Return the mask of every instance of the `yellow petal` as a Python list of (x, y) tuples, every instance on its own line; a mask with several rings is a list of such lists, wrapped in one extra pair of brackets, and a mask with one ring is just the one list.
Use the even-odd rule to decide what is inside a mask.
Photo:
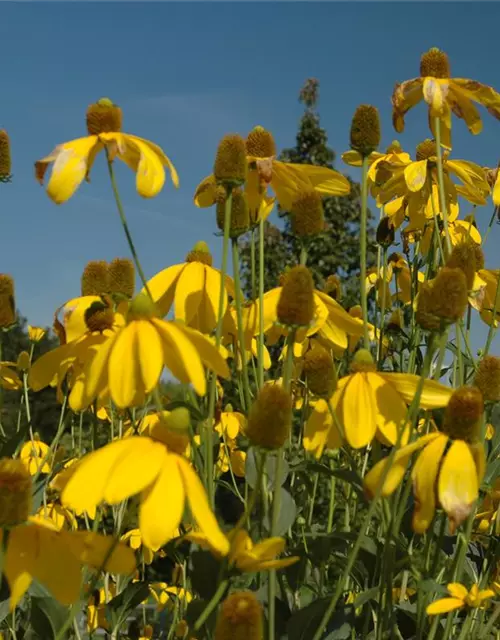
[(351, 149), (350, 151), (344, 152), (341, 157), (344, 162), (350, 166), (361, 167), (362, 163), (362, 157), (360, 153)]
[[(186, 265), (186, 263), (171, 266), (161, 271), (148, 281), (148, 288), (153, 299), (155, 301), (157, 310), (160, 316), (164, 316), (168, 313), (173, 302), (176, 289), (179, 277)], [(147, 293), (143, 287), (142, 293)]]
[(417, 533), (421, 534), (427, 530), (434, 516), (436, 505), (436, 485), (437, 477), (443, 454), (448, 442), (448, 438), (443, 434), (437, 434), (437, 437), (429, 443), (419, 457), (413, 469), (412, 475), (415, 499), (415, 505), (413, 517), (413, 530)]
[(185, 501), (185, 490), (177, 462), (177, 456), (169, 453), (164, 459), (162, 469), (155, 482), (146, 489), (141, 498), (140, 515), (139, 513), (141, 535), (145, 545), (154, 550), (159, 548), (175, 535), (176, 530), (181, 522)]
[(339, 196), (348, 195), (351, 189), (349, 180), (344, 176), (335, 170), (325, 167), (316, 165), (287, 163), (287, 167), (291, 169), (297, 174), (300, 180), (310, 182), (316, 191), (325, 196)]
[[(142, 381), (146, 393), (150, 393), (156, 386), (159, 380), (163, 366), (163, 362), (161, 342), (160, 338), (153, 324), (147, 321), (140, 321), (137, 330), (137, 356), (139, 363)], [(110, 367), (112, 366), (110, 359)]]
[(454, 440), (444, 459), (439, 476), (438, 493), (440, 503), (450, 519), (452, 532), (467, 518), (471, 511), (474, 503), (478, 497), (478, 482), (476, 465), (468, 445), (464, 441)]
[(115, 465), (126, 455), (137, 446), (138, 440), (147, 440), (149, 445), (150, 439), (137, 437), (115, 441), (89, 454), (82, 459), (63, 490), (61, 496), (62, 503), (78, 511), (89, 511), (96, 507), (103, 500), (105, 490), (114, 470)]
[(436, 601), (427, 606), (426, 611), (427, 615), (436, 615), (446, 613), (461, 608), (464, 604), (462, 600), (455, 598), (443, 598)]
[(175, 315), (175, 319), (183, 321), (189, 324), (197, 314), (200, 304), (202, 300), (205, 287), (205, 275), (206, 265), (196, 261), (187, 264), (180, 274), (176, 287), (174, 303)]
[(145, 397), (144, 389), (141, 383), (141, 377), (137, 344), (138, 340), (137, 334), (141, 323), (147, 321), (134, 321), (124, 328), (118, 335), (113, 345), (109, 358), (108, 371), (110, 392), (113, 400), (119, 408), (129, 407), (135, 404), (143, 404)]
[(447, 590), (452, 597), (463, 600), (467, 597), (468, 591), (466, 587), (460, 583), (449, 583), (447, 586)]
[(229, 378), (230, 374), (229, 369), (222, 350), (218, 350), (212, 341), (198, 331), (181, 325), (175, 326), (182, 331), (185, 336), (195, 348), (198, 355), (204, 365), (210, 370), (215, 372), (218, 377)]
[(494, 185), (492, 196), (494, 205), (499, 207), (500, 203), (500, 170), (497, 174)]
[(60, 204), (69, 199), (80, 185), (87, 173), (89, 157), (92, 151), (96, 152), (95, 146), (100, 150), (102, 146), (95, 135), (87, 137), (78, 139), (60, 145), (54, 152), (55, 160), (52, 168), (52, 172), (47, 187), (47, 192), (49, 196), (56, 204)]
[(134, 445), (118, 459), (115, 465), (104, 490), (104, 500), (110, 504), (116, 504), (138, 493), (147, 487), (153, 482), (160, 472), (167, 456), (167, 450), (163, 444), (148, 438), (141, 438), (134, 441)]
[(338, 407), (338, 414), (341, 422), (344, 426), (346, 438), (350, 446), (356, 449), (364, 447), (372, 441), (377, 427), (377, 414), (375, 397), (365, 373), (356, 373), (351, 375), (345, 387), (339, 396), (337, 406), (335, 400), (336, 392), (333, 399), (334, 406)]
[(84, 371), (85, 386), (82, 403), (89, 403), (108, 386), (109, 358), (117, 336), (119, 334), (113, 334), (99, 347), (94, 357), (89, 360), (86, 364)]
[(485, 106), (488, 110), (496, 119), (500, 119), (500, 94), (491, 87), (483, 84), (474, 80), (462, 78), (454, 78), (452, 84), (455, 95), (459, 93), (464, 96), (477, 102)]
[[(419, 406), (424, 410), (445, 407), (448, 403), (453, 391), (454, 390), (433, 380), (425, 380), (420, 400)], [(378, 374), (392, 385), (407, 403), (410, 404), (415, 396), (416, 391), (419, 385), (420, 376), (402, 373), (384, 373)]]
[[(116, 541), (112, 536), (107, 536), (89, 531), (63, 531), (61, 534), (65, 543), (71, 550), (80, 563), (84, 564), (97, 568), (102, 568), (107, 572), (128, 575), (133, 573), (136, 567), (135, 555), (132, 549), (121, 542)], [(111, 547), (113, 549), (110, 554)]]
[(152, 142), (146, 139), (141, 138), (135, 135), (127, 134), (128, 138), (147, 146), (160, 160), (162, 164), (168, 168), (173, 183), (176, 188), (180, 187), (179, 186), (179, 177), (177, 172), (172, 162), (159, 146)]
[[(405, 473), (411, 457), (414, 453), (424, 447), (427, 443), (436, 438), (438, 434), (430, 434), (420, 438), (416, 441), (399, 449), (395, 455), (381, 492), (381, 497), (386, 497), (392, 494), (400, 485)], [(365, 490), (370, 497), (375, 496), (389, 460), (386, 458), (376, 463), (372, 469), (367, 473), (364, 479), (364, 484)]]
[(274, 558), (282, 553), (286, 546), (286, 542), (284, 538), (278, 537), (271, 537), (255, 545), (251, 552), (261, 560), (269, 560)]
[[(375, 396), (376, 418), (377, 428), (382, 437), (383, 443), (387, 445), (395, 445), (397, 441), (399, 432), (406, 425), (407, 409), (405, 402), (393, 386), (389, 383), (381, 376), (376, 373), (366, 373), (368, 382), (371, 387)], [(406, 445), (409, 435), (409, 430), (406, 428), (399, 444)]]
[(37, 532), (34, 527), (22, 525), (11, 530), (4, 561), (4, 570), (10, 590), (10, 600), (9, 607), (11, 611), (16, 607), (31, 584), (38, 546)]
[(216, 197), (216, 184), (214, 176), (210, 175), (201, 182), (196, 189), (194, 200), (195, 205), (201, 208), (206, 208), (214, 205)]
[(460, 90), (457, 91), (452, 80), (449, 87), (449, 92), (450, 96), (454, 101), (452, 108), (454, 114), (463, 119), (466, 123), (471, 133), (475, 135), (479, 134), (482, 130), (482, 122), (479, 112), (469, 98), (462, 94)]
[(303, 442), (304, 449), (313, 453), (318, 460), (321, 456), (325, 447), (332, 448), (339, 448), (342, 444), (342, 439), (335, 425), (333, 425), (333, 421), (326, 401), (321, 398), (316, 404), (307, 421), (305, 427)]
[(210, 508), (204, 488), (200, 480), (188, 462), (179, 456), (177, 460), (184, 485), (191, 512), (200, 530), (206, 535), (214, 549), (223, 555), (228, 555), (230, 546), (229, 542), (221, 530), (213, 513)]
[(420, 160), (422, 161), (413, 162), (409, 165), (405, 167), (404, 172), (405, 180), (409, 190), (415, 192), (420, 191), (426, 183), (427, 177), (427, 160)]

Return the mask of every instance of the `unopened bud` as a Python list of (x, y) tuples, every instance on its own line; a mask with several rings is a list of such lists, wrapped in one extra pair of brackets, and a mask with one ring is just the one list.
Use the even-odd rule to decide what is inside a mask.
[(329, 398), (335, 390), (337, 385), (337, 375), (332, 356), (324, 347), (317, 343), (306, 353), (304, 359), (303, 369), (307, 382), (308, 388), (312, 394), (322, 397)]
[(367, 157), (379, 147), (381, 134), (380, 131), (380, 123), (378, 111), (373, 105), (360, 105), (356, 110), (352, 120), (350, 134), (350, 145), (352, 149), (359, 152), (363, 157)]
[(199, 262), (208, 266), (212, 266), (213, 262), (211, 253), (207, 244), (205, 241), (200, 241), (195, 244), (193, 248), (186, 257), (186, 262)]

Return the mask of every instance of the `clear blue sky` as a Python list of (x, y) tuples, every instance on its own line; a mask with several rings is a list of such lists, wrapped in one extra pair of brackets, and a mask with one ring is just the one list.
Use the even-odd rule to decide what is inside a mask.
[[(49, 324), (55, 307), (79, 293), (80, 272), (87, 261), (128, 255), (102, 158), (95, 164), (91, 184), (84, 184), (68, 203), (56, 207), (33, 178), (33, 162), (51, 151), (56, 144), (85, 134), (84, 116), (87, 104), (107, 95), (124, 109), (124, 130), (158, 142), (175, 163), (182, 181), (178, 191), (169, 183), (155, 200), (142, 200), (134, 191), (134, 175), (125, 167), (119, 169), (118, 178), (134, 238), (148, 276), (169, 265), (182, 261), (196, 240), (207, 239), (217, 260), (220, 240), (214, 236), (213, 211), (195, 209), (191, 199), (198, 181), (210, 172), (217, 143), (226, 132), (246, 133), (258, 123), (273, 131), (279, 148), (293, 145), (301, 107), (296, 97), (304, 79), (314, 75), (321, 82), (320, 113), (331, 144), (338, 153), (337, 169), (345, 170), (339, 156), (347, 147), (351, 115), (359, 103), (372, 103), (381, 110), (384, 147), (396, 136), (391, 125), (390, 98), (394, 83), (418, 75), (420, 53), (437, 45), (450, 55), (453, 75), (474, 78), (500, 88), (497, 47), (500, 6), (494, 3), (181, 3), (59, 3), (1, 3), (0, 36), (3, 54), (0, 109), (0, 126), (8, 130), (12, 140), (14, 182), (0, 186), (1, 247), (0, 270), (15, 276), (18, 308), (35, 324)], [(462, 122), (454, 121), (454, 156), (494, 167), (500, 155), (500, 123), (484, 112), (484, 133), (471, 137)], [(422, 104), (407, 115), (407, 131), (399, 138), (406, 149), (412, 150), (417, 142), (429, 135)], [(488, 267), (498, 268), (499, 227), (494, 227), (487, 251)], [(486, 207), (478, 215), (481, 227), (488, 221), (492, 210)]]

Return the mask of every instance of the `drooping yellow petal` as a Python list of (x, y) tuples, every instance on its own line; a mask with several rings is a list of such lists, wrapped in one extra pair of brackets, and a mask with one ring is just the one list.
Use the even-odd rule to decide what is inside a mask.
[(145, 145), (150, 148), (153, 153), (159, 158), (163, 165), (167, 167), (170, 173), (171, 178), (174, 185), (177, 189), (179, 186), (179, 177), (177, 172), (172, 162), (159, 146), (152, 142), (148, 140), (131, 134), (127, 134), (128, 138), (141, 143)]
[(61, 604), (69, 605), (78, 601), (80, 595), (81, 571), (81, 563), (64, 540), (64, 536), (70, 532), (56, 532), (42, 526), (32, 525), (37, 531), (37, 548), (36, 561), (33, 567), (33, 577), (46, 586)]
[(139, 321), (136, 334), (137, 344), (137, 353), (142, 381), (146, 395), (154, 389), (158, 383), (163, 367), (162, 347), (160, 338), (156, 329), (153, 324), (148, 321)]
[(422, 100), (423, 95), (422, 91), (423, 79), (419, 77), (397, 84), (394, 90), (392, 97), (393, 112), (392, 119), (395, 130), (400, 134), (405, 128), (404, 117), (407, 112)]
[(460, 583), (450, 583), (447, 585), (447, 589), (450, 595), (455, 598), (460, 599), (464, 601), (468, 594), (467, 588)]
[(9, 607), (11, 611), (16, 607), (29, 587), (32, 581), (32, 577), (36, 560), (36, 554), (38, 546), (37, 533), (34, 527), (22, 525), (11, 530), (4, 561), (4, 570), (10, 590), (10, 600)]
[(146, 438), (140, 438), (136, 437), (115, 441), (85, 456), (79, 463), (77, 468), (68, 481), (61, 495), (61, 503), (78, 511), (92, 511), (104, 498), (104, 493), (115, 466), (128, 452), (136, 446), (138, 439), (150, 440)]
[(460, 440), (454, 440), (444, 459), (439, 476), (438, 495), (441, 505), (448, 515), (452, 532), (467, 518), (471, 511), (474, 503), (478, 497), (478, 482), (476, 465), (467, 443)]
[[(165, 316), (169, 311), (174, 300), (175, 293), (179, 277), (186, 265), (184, 262), (167, 268), (161, 271), (148, 281), (148, 288), (153, 299), (155, 301), (157, 310), (160, 316)], [(147, 291), (143, 288), (141, 292), (147, 295)]]
[(343, 153), (341, 157), (344, 162), (350, 166), (361, 167), (362, 163), (362, 157), (359, 152), (352, 150)]
[(452, 84), (455, 95), (459, 93), (464, 96), (485, 106), (488, 110), (496, 119), (500, 119), (500, 94), (491, 87), (474, 80), (463, 78), (453, 78)]
[(178, 456), (177, 461), (184, 485), (191, 512), (200, 530), (206, 535), (214, 549), (218, 550), (223, 555), (228, 555), (230, 546), (229, 542), (221, 530), (213, 513), (210, 508), (204, 488), (200, 480), (188, 462), (182, 458)]
[(180, 320), (188, 324), (193, 320), (197, 313), (202, 300), (205, 286), (205, 275), (206, 265), (195, 261), (187, 264), (180, 274), (176, 288), (174, 301), (175, 319)]
[(415, 192), (420, 191), (426, 183), (427, 177), (427, 159), (415, 162), (413, 162), (404, 168), (404, 172), (405, 180), (409, 190)]
[(141, 324), (148, 321), (133, 321), (122, 330), (118, 335), (109, 356), (108, 371), (110, 392), (113, 400), (120, 409), (143, 403), (145, 398), (144, 388), (142, 387), (138, 347), (138, 333)]
[(375, 397), (376, 425), (385, 445), (395, 445), (397, 441), (399, 432), (404, 428), (403, 436), (399, 443), (404, 446), (408, 442), (409, 430), (405, 427), (407, 412), (407, 408), (405, 403), (394, 387), (381, 376), (376, 373), (366, 373), (368, 383), (372, 389)]
[[(395, 455), (382, 489), (381, 496), (386, 497), (390, 495), (400, 486), (412, 455), (417, 451), (423, 448), (427, 443), (436, 438), (439, 434), (430, 434), (420, 438), (416, 441), (398, 450)], [(367, 473), (364, 479), (364, 484), (365, 490), (371, 497), (375, 496), (385, 470), (389, 460), (386, 458), (376, 463), (372, 469)]]
[(438, 472), (440, 468), (441, 460), (449, 439), (443, 434), (438, 434), (438, 436), (427, 445), (420, 455), (413, 469), (412, 475), (415, 500), (415, 505), (413, 517), (413, 530), (417, 533), (421, 534), (427, 530), (434, 516), (436, 505), (436, 484)]
[(64, 361), (71, 357), (73, 345), (67, 344), (56, 348), (44, 354), (35, 361), (30, 370), (28, 376), (29, 385), (34, 392), (38, 391), (50, 385), (55, 379), (58, 373), (60, 367)]
[(286, 542), (284, 538), (278, 537), (272, 537), (264, 540), (253, 547), (252, 553), (261, 560), (270, 560), (281, 554), (284, 550), (286, 546)]
[(477, 109), (470, 99), (464, 95), (463, 95), (461, 91), (456, 89), (452, 80), (449, 87), (449, 95), (454, 101), (452, 108), (454, 114), (463, 119), (472, 134), (477, 135), (482, 131), (482, 124), (481, 117)]
[(85, 366), (84, 371), (85, 388), (82, 395), (82, 405), (87, 406), (99, 394), (108, 386), (108, 368), (110, 354), (118, 334), (115, 334), (108, 337), (106, 341), (98, 348), (95, 356), (88, 361)]
[(301, 181), (305, 182), (309, 181), (317, 192), (325, 196), (343, 196), (349, 194), (351, 188), (349, 180), (344, 176), (335, 170), (322, 166), (306, 164), (299, 164), (287, 163), (287, 167), (296, 173)]
[(464, 605), (463, 601), (457, 598), (443, 598), (434, 602), (427, 606), (426, 611), (427, 615), (435, 615), (447, 613), (455, 610), (460, 608)]
[[(107, 572), (125, 575), (129, 575), (133, 573), (136, 567), (135, 556), (131, 548), (121, 542), (117, 542), (112, 536), (106, 536), (90, 531), (62, 531), (60, 535), (80, 563), (96, 568), (102, 568)], [(113, 550), (109, 553), (112, 546)]]
[(180, 325), (175, 325), (193, 345), (202, 363), (210, 370), (216, 373), (216, 375), (227, 379), (230, 375), (229, 369), (222, 350), (218, 350), (213, 342), (208, 338), (196, 330)]
[(54, 162), (51, 175), (47, 187), (47, 192), (49, 196), (56, 204), (60, 204), (66, 201), (74, 194), (76, 190), (87, 175), (89, 156), (92, 151), (96, 152), (95, 146), (102, 150), (102, 146), (99, 142), (97, 136), (89, 136), (82, 138), (76, 139), (61, 145), (53, 152)]
[(167, 456), (167, 450), (163, 444), (148, 438), (141, 438), (134, 441), (134, 445), (118, 459), (113, 469), (113, 473), (109, 477), (104, 492), (104, 500), (110, 504), (116, 504), (140, 492), (152, 483), (160, 472)]
[(315, 405), (306, 423), (303, 440), (304, 449), (313, 453), (318, 460), (321, 456), (325, 447), (332, 448), (339, 448), (342, 444), (342, 439), (337, 428), (334, 424), (326, 400), (320, 399)]
[(173, 454), (167, 454), (164, 459), (161, 471), (154, 482), (146, 489), (141, 497), (139, 524), (144, 544), (155, 551), (173, 537), (181, 521), (185, 502), (185, 490), (177, 462), (177, 456)]
[(346, 385), (337, 398), (338, 390), (333, 397), (333, 404), (339, 418), (344, 427), (346, 439), (353, 448), (361, 448), (369, 444), (373, 439), (377, 428), (376, 421), (377, 416), (374, 395), (365, 373), (355, 373), (350, 376)]
[(210, 207), (215, 204), (216, 196), (216, 184), (214, 176), (210, 175), (204, 179), (198, 186), (194, 196), (194, 202), (197, 207), (204, 208)]
[[(419, 405), (424, 410), (446, 407), (454, 390), (433, 380), (426, 379), (422, 390)], [(420, 381), (420, 376), (412, 374), (400, 373), (388, 373), (382, 372), (378, 374), (392, 385), (407, 403), (410, 404), (414, 398)]]

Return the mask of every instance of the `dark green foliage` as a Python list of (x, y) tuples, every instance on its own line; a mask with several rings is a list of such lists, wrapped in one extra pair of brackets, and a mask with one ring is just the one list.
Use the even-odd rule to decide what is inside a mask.
[[(313, 274), (317, 286), (321, 289), (328, 275), (338, 274), (342, 278), (343, 288), (342, 303), (346, 308), (359, 302), (359, 282), (355, 278), (359, 273), (359, 229), (360, 207), (360, 184), (351, 181), (351, 192), (348, 196), (325, 198), (323, 202), (326, 226), (325, 232), (316, 236), (307, 242), (308, 259), (307, 263)], [(308, 79), (300, 93), (300, 100), (306, 107), (300, 122), (295, 147), (283, 150), (279, 160), (302, 164), (306, 163), (334, 168), (335, 153), (328, 145), (328, 138), (325, 129), (320, 126), (320, 117), (316, 109), (318, 98), (319, 82), (314, 79)], [(279, 275), (288, 267), (298, 263), (302, 246), (301, 240), (292, 233), (288, 212), (280, 210), (279, 215), (284, 217), (284, 229), (282, 230), (270, 223), (266, 223), (265, 254), (265, 290), (279, 285)], [(250, 246), (248, 235), (242, 245), (243, 280), (246, 292), (249, 296), (251, 291), (250, 274)], [(368, 242), (368, 265), (373, 264), (375, 255), (373, 230), (369, 229)]]

